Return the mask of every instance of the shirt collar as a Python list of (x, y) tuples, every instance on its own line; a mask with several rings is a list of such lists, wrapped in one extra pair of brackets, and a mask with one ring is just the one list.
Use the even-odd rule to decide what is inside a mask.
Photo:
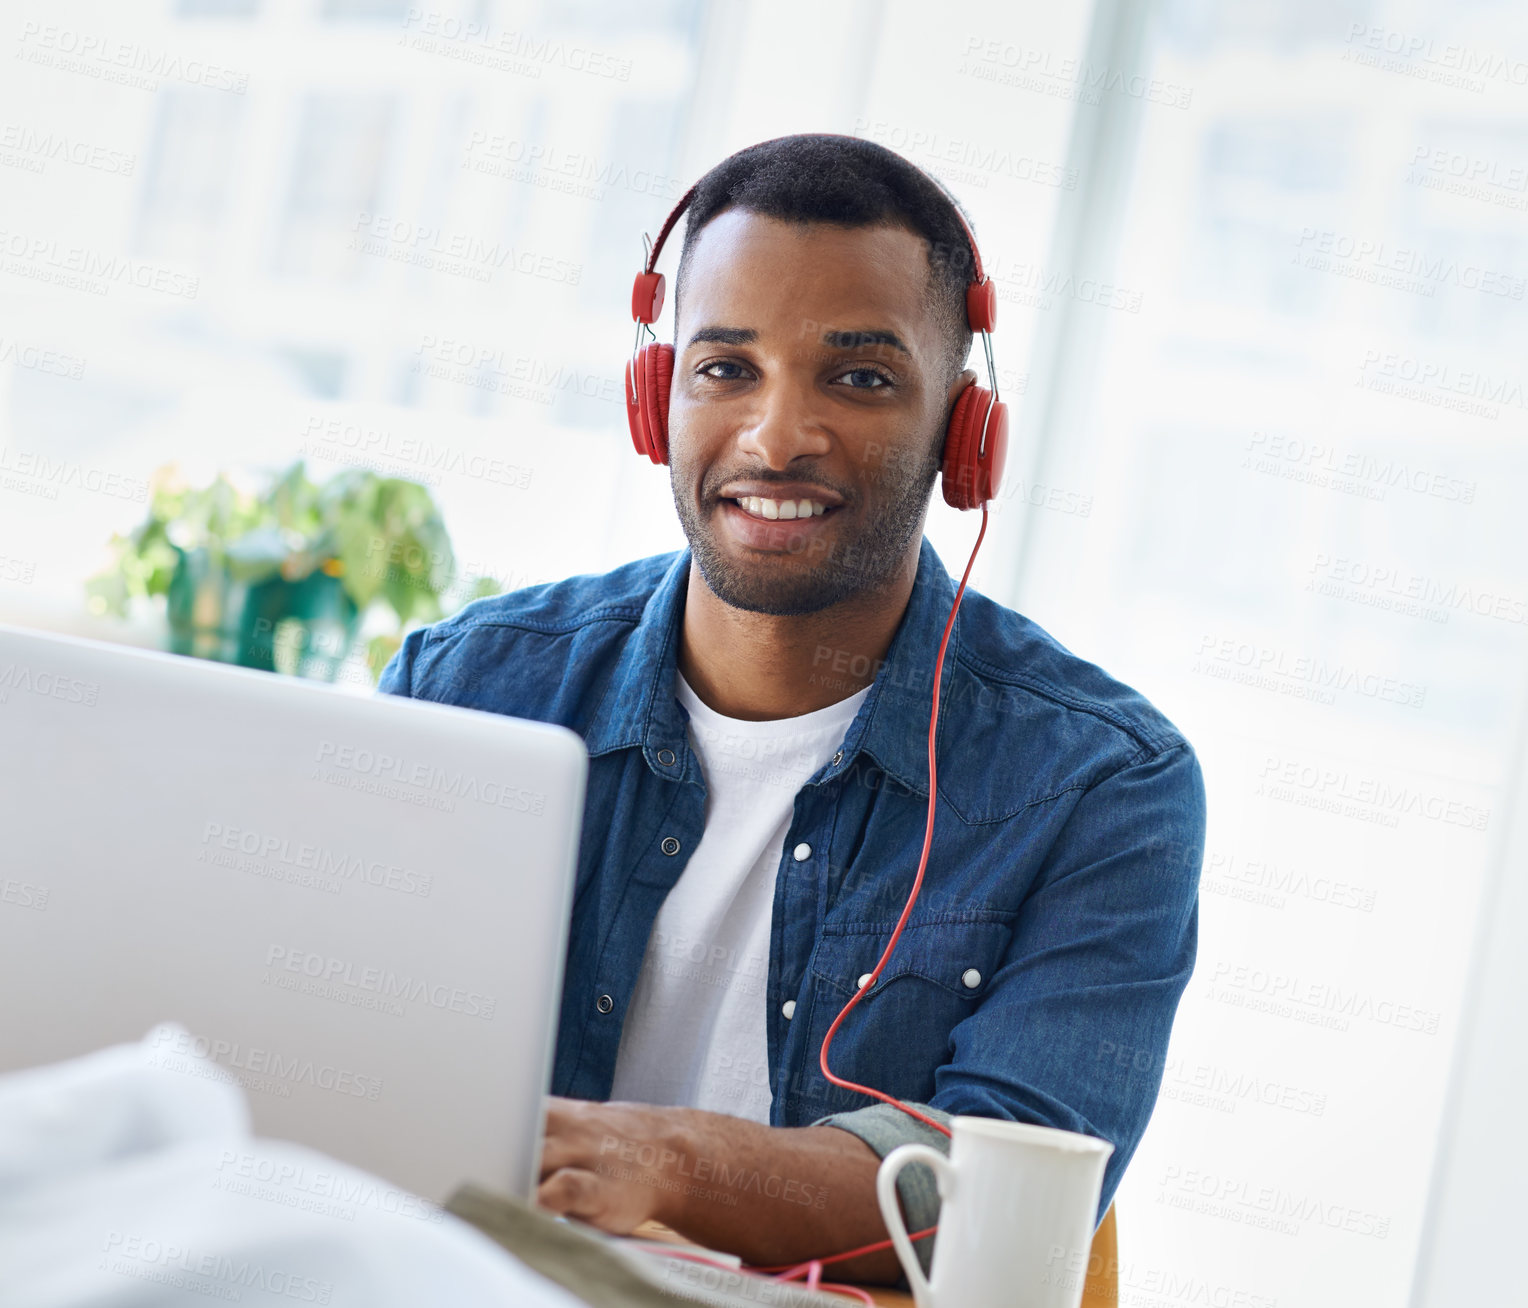
[[(927, 727), (935, 659), (956, 586), (928, 540), (921, 540), (917, 572), (906, 609), (866, 697), (847, 732), (842, 749), (808, 784), (827, 781), (847, 770), (863, 750), (904, 787), (928, 796)], [(700, 780), (699, 768), (686, 742), (687, 715), (675, 699), (678, 648), (691, 553), (689, 547), (677, 552), (646, 605), (641, 618), (625, 645), (585, 741), (592, 757), (621, 748), (640, 748), (655, 774), (677, 780)], [(941, 691), (941, 716), (946, 711), (959, 634), (958, 623), (947, 652)], [(835, 651), (823, 651), (824, 674), (832, 676)]]

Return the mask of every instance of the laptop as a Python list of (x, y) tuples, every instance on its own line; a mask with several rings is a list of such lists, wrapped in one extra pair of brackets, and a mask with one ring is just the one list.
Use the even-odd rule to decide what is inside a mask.
[(582, 738), (562, 727), (386, 695), (368, 696), (255, 670), (0, 624), (0, 995), (0, 1072), (49, 1063), (144, 1037), (162, 1021), (184, 1028), (159, 1033), (156, 1066), (243, 1085), (257, 1134), (306, 1144), (439, 1203), (466, 1180), (529, 1200), (536, 1183), (588, 762)]

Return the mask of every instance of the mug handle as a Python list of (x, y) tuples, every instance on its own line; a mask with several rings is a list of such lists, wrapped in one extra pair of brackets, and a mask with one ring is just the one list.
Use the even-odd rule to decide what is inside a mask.
[(926, 1144), (905, 1144), (894, 1149), (884, 1157), (877, 1172), (877, 1195), (883, 1218), (889, 1231), (896, 1254), (911, 1287), (917, 1308), (933, 1308), (931, 1289), (904, 1225), (895, 1189), (897, 1177), (906, 1165), (917, 1162), (926, 1163), (935, 1173), (939, 1192), (942, 1198), (948, 1198), (950, 1184), (954, 1178), (954, 1169), (944, 1154)]

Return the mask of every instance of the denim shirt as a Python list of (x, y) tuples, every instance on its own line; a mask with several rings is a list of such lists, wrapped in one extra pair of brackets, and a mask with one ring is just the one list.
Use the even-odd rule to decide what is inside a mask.
[[(1170, 722), (1140, 695), (1068, 651), (1034, 623), (967, 587), (945, 659), (937, 740), (938, 805), (923, 891), (885, 971), (834, 1037), (829, 1060), (835, 1074), (931, 1109), (939, 1121), (960, 1114), (1033, 1122), (1100, 1137), (1113, 1144), (1097, 1215), (1101, 1219), (1154, 1108), (1175, 1010), (1193, 968), (1206, 803), (1196, 755)], [(706, 790), (673, 689), (691, 551), (685, 550), (472, 602), (447, 620), (410, 632), (382, 675), (379, 690), (567, 726), (585, 738), (590, 767), (552, 1083), (556, 1095), (608, 1099), (621, 1031), (657, 911), (704, 832)], [(875, 678), (838, 751), (797, 793), (775, 885), (766, 998), (772, 1126), (831, 1124), (855, 1132), (882, 1156), (901, 1141), (949, 1142), (896, 1110), (826, 1082), (817, 1061), (827, 1027), (876, 962), (903, 907), (920, 859), (928, 798), (927, 738), (935, 656), (956, 586), (925, 538), (908, 606), (878, 670), (826, 645), (816, 649), (812, 678), (852, 693), (851, 673)], [(938, 1204), (924, 1168), (906, 1169), (902, 1197), (910, 1228), (931, 1224)]]

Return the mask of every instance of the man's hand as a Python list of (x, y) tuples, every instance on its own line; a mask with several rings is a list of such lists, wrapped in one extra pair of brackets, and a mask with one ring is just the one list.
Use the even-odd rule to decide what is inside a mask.
[(634, 1103), (605, 1104), (549, 1097), (537, 1202), (559, 1215), (573, 1216), (612, 1234), (628, 1234), (644, 1221), (655, 1220), (672, 1226), (671, 1188), (680, 1185), (670, 1174), (682, 1151), (672, 1111)]
[[(538, 1202), (555, 1213), (576, 1217), (612, 1234), (628, 1234), (646, 1220), (658, 1221), (702, 1245), (737, 1254), (754, 1267), (793, 1264), (887, 1239), (874, 1191), (879, 1158), (859, 1137), (834, 1127), (775, 1128), (719, 1113), (621, 1102), (599, 1103), (551, 1097), (548, 1102)], [(832, 1265), (833, 1277), (877, 1283), (895, 1281), (901, 1269), (889, 1250)]]

